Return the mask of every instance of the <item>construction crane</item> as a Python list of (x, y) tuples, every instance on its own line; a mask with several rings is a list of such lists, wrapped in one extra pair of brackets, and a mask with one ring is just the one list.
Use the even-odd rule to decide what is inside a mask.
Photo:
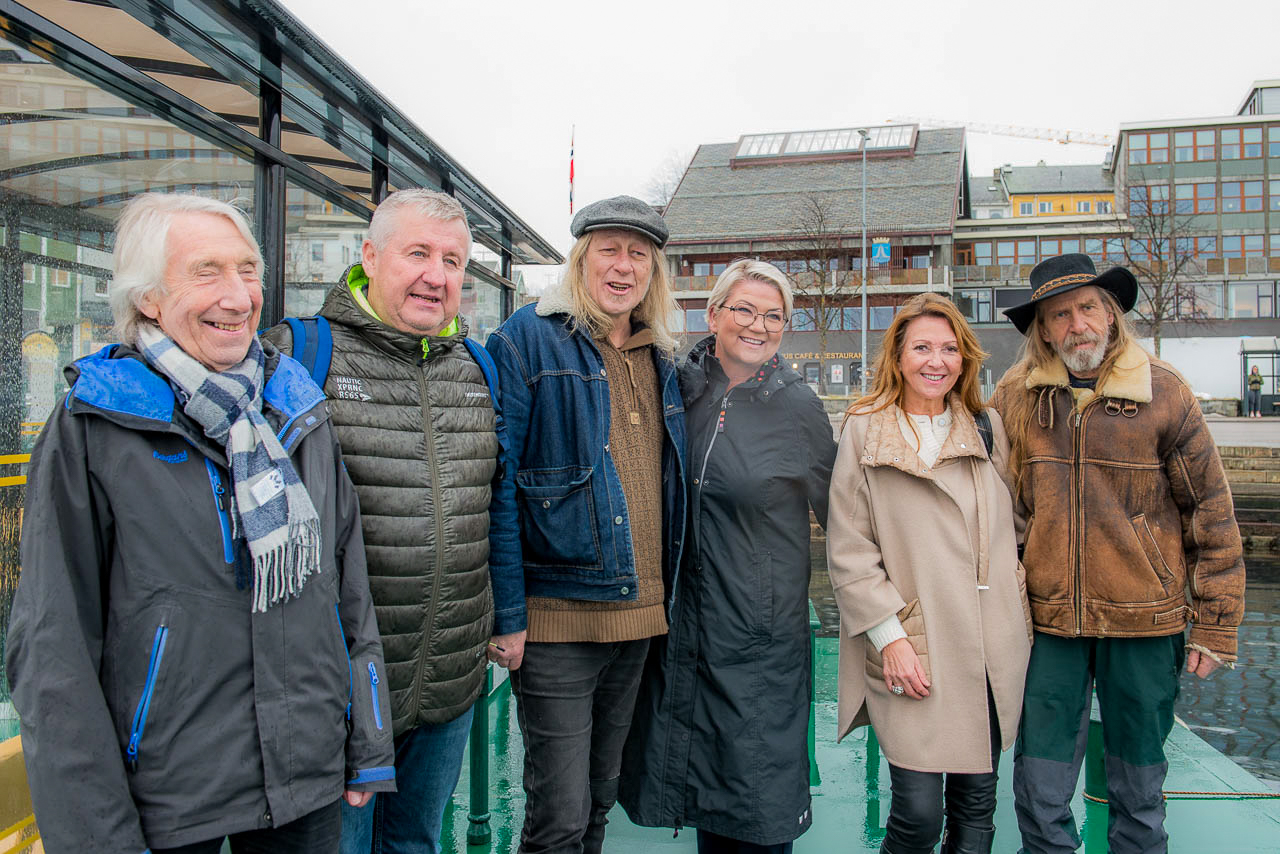
[(1116, 138), (1112, 135), (1060, 129), (1030, 127), (1008, 124), (998, 124), (945, 120), (935, 118), (902, 116), (889, 120), (896, 123), (914, 123), (938, 128), (949, 127), (961, 127), (975, 133), (1055, 141), (1061, 144), (1080, 144), (1110, 147), (1115, 146)]

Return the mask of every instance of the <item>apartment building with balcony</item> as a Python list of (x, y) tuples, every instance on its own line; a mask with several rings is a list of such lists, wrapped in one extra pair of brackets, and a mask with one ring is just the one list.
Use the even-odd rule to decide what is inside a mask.
[[(744, 135), (735, 142), (700, 145), (664, 213), (672, 234), (667, 249), (689, 346), (706, 333), (706, 296), (718, 276), (735, 258), (750, 257), (771, 261), (789, 274), (795, 286), (797, 306), (779, 352), (816, 384), (825, 366), (824, 385), (836, 392), (856, 382), (861, 368), (861, 302), (863, 157), (866, 171), (869, 348), (908, 296), (925, 291), (949, 293), (955, 222), (970, 215), (963, 128), (929, 130), (904, 124), (868, 127), (865, 146), (857, 128)], [(818, 343), (825, 325), (827, 344), (824, 351)], [(887, 244), (887, 256), (872, 244)]]
[[(1256, 81), (1234, 116), (1125, 122), (1120, 126), (1118, 143), (1106, 167), (1014, 167), (1010, 172), (1033, 178), (1062, 170), (1064, 191), (1072, 169), (1100, 173), (1116, 199), (1114, 214), (1072, 210), (1069, 201), (1060, 202), (1064, 210), (1038, 215), (1043, 194), (1022, 192), (1039, 188), (1007, 177), (1003, 183), (1015, 216), (997, 222), (976, 217), (957, 221), (954, 237), (953, 297), (975, 325), (991, 358), (987, 365), (997, 376), (1014, 360), (1021, 339), (999, 312), (1028, 298), (1027, 276), (1036, 262), (1057, 254), (1085, 251), (1101, 269), (1117, 264), (1129, 266), (1149, 291), (1166, 269), (1179, 268), (1171, 302), (1161, 314), (1161, 357), (1177, 366), (1198, 393), (1219, 397), (1240, 397), (1243, 373), (1256, 361), (1267, 380), (1268, 402), (1280, 392), (1280, 360), (1275, 344), (1244, 354), (1246, 338), (1255, 349), (1259, 338), (1273, 338), (1280, 325), (1280, 80)], [(1149, 335), (1153, 311), (1148, 298), (1135, 314), (1140, 332)], [(1035, 196), (1035, 213), (1017, 217), (1020, 196)]]

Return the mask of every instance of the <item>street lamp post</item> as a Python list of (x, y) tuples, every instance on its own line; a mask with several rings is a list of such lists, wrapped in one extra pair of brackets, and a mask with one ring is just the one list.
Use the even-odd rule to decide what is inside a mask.
[(868, 308), (867, 278), (868, 272), (867, 239), (867, 184), (866, 161), (869, 132), (866, 128), (858, 128), (857, 133), (861, 136), (862, 158), (862, 214), (861, 249), (861, 333), (860, 356), (861, 360), (860, 383), (861, 394), (865, 396), (867, 392), (867, 342)]

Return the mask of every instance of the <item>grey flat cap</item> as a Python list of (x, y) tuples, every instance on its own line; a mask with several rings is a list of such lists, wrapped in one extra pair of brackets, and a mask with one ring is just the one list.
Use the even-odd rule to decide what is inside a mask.
[(570, 229), (574, 238), (579, 238), (586, 232), (604, 229), (621, 229), (639, 232), (661, 248), (665, 245), (669, 237), (669, 231), (662, 217), (649, 205), (633, 197), (622, 195), (592, 203), (581, 209), (572, 221)]

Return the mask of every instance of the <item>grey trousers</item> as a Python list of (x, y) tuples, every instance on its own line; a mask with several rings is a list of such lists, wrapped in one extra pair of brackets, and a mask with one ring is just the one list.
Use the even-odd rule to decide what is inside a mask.
[(523, 778), (526, 807), (519, 854), (599, 854), (602, 848), (608, 812), (616, 802), (623, 747), (631, 724), (649, 639), (612, 643), (527, 643), (522, 665), (510, 674), (525, 751)]
[(1064, 638), (1037, 632), (1029, 665), (1014, 766), (1015, 807), (1025, 854), (1071, 854), (1082, 844), (1070, 806), (1087, 744), (1092, 688), (1096, 686), (1103, 727), (1108, 794), (1108, 841), (1111, 854), (1164, 854), (1168, 850), (1162, 787), (1168, 767), (1162, 746), (1171, 729), (1180, 672), (1185, 656), (1183, 634), (1148, 638)]

